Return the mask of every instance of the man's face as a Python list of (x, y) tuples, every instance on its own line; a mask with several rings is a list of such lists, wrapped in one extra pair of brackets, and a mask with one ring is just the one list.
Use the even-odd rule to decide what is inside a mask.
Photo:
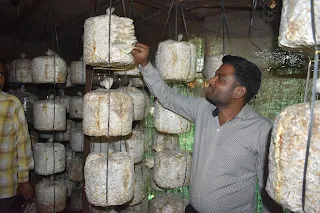
[(4, 64), (0, 63), (0, 90), (2, 90), (4, 86), (5, 82), (5, 70), (6, 68)]
[(235, 70), (233, 66), (229, 64), (222, 64), (218, 70), (216, 71), (215, 76), (210, 79), (209, 81), (209, 85), (207, 88), (205, 95), (206, 100), (207, 100), (211, 103), (217, 106), (220, 105), (220, 106), (227, 105), (233, 100), (233, 95), (235, 91), (235, 88), (240, 85), (239, 84), (236, 80), (234, 74)]

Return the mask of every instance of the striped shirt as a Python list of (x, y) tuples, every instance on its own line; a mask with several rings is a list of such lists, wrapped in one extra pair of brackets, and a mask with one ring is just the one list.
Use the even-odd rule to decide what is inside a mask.
[[(163, 106), (195, 123), (195, 141), (193, 149), (190, 188), (190, 203), (198, 212), (205, 213), (213, 213), (217, 212), (222, 213), (228, 212), (229, 213), (254, 212), (255, 208), (255, 198), (256, 180), (258, 176), (260, 190), (264, 190), (264, 169), (267, 149), (272, 125), (270, 121), (263, 117), (246, 104), (239, 113), (231, 120), (220, 127), (218, 117), (213, 115), (216, 106), (210, 103), (204, 98), (200, 98), (186, 97), (174, 92), (163, 80), (157, 70), (150, 63), (140, 70), (148, 87)], [(268, 211), (263, 207), (264, 213)]]
[(22, 183), (29, 180), (29, 170), (33, 169), (34, 163), (31, 148), (31, 143), (28, 131), (28, 128), (23, 108), (20, 101), (16, 97), (4, 92), (0, 91), (0, 199), (13, 197), (16, 193), (18, 183)]

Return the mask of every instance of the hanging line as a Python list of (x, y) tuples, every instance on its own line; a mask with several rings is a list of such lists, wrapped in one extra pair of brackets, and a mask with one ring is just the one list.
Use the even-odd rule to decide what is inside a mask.
[[(180, 10), (182, 18), (184, 28), (186, 35), (186, 40), (188, 40), (188, 32), (186, 24), (186, 22), (184, 14), (182, 5), (181, 1), (177, 1), (175, 4), (175, 10), (176, 8), (175, 14), (176, 12), (175, 17), (175, 40), (178, 41), (179, 41), (178, 30), (178, 8), (179, 6)], [(169, 26), (170, 28), (170, 25)]]
[[(55, 14), (54, 5), (52, 1), (53, 0), (50, 0), (51, 8), (52, 17), (53, 33), (52, 40), (53, 38), (53, 42), (54, 60), (53, 66), (54, 70), (54, 76), (53, 74), (54, 80), (54, 88), (53, 93), (54, 91), (54, 97), (53, 101), (54, 103), (54, 107), (53, 112), (54, 110), (53, 119), (53, 139), (56, 139), (55, 138), (55, 127), (56, 111), (55, 113), (56, 107), (56, 76), (57, 72), (56, 59), (56, 54), (59, 54), (59, 44), (58, 40), (57, 29), (55, 19)], [(54, 183), (54, 196), (53, 194), (54, 200), (54, 212), (56, 212), (56, 205), (55, 207), (56, 201), (56, 191), (55, 172), (55, 141), (53, 140), (52, 144), (53, 150), (53, 167), (54, 167), (53, 171), (54, 173), (51, 177), (51, 181), (55, 182)]]
[(185, 18), (183, 10), (183, 7), (181, 2), (179, 2), (180, 7), (180, 11), (182, 16), (183, 23), (186, 35), (186, 36), (187, 41), (189, 37), (187, 27)]
[(95, 6), (94, 9), (94, 14), (97, 15), (98, 11), (99, 0), (95, 0), (94, 5)]
[[(26, 55), (28, 55), (28, 51), (29, 37), (29, 31), (27, 28), (25, 36), (25, 46), (26, 44), (25, 49), (25, 51), (24, 51)], [(31, 18), (31, 14), (29, 14), (27, 18), (27, 26), (29, 27), (30, 20)], [(32, 7), (32, 3), (31, 0), (30, 1), (30, 7)]]
[(175, 14), (176, 12), (175, 17), (175, 40), (178, 41), (178, 2), (176, 2), (175, 5)]
[[(86, 78), (85, 80), (86, 70), (86, 65), (83, 60), (83, 56), (81, 57), (82, 61), (81, 59), (82, 63), (81, 66), (82, 68), (82, 70), (81, 83), (85, 82), (84, 83), (85, 85)], [(71, 73), (71, 67), (70, 69), (70, 75)], [(71, 82), (71, 77), (70, 80)]]
[[(185, 197), (185, 183), (187, 178), (188, 164), (188, 159), (187, 161), (188, 156), (186, 138), (186, 133), (183, 134), (184, 138), (184, 146), (185, 154), (184, 152), (185, 160), (185, 173), (184, 177), (183, 186), (181, 187), (182, 191), (182, 195), (183, 201), (184, 203)], [(188, 40), (189, 39), (187, 27), (185, 18), (181, 1), (180, 1), (176, 4), (179, 4), (180, 8), (180, 10), (183, 22), (184, 30), (185, 28), (186, 40)], [(192, 59), (192, 51), (190, 45), (189, 46), (190, 61), (190, 65), (189, 69), (191, 73), (192, 71), (192, 62), (194, 62), (190, 59)], [(176, 5), (176, 38), (178, 41), (177, 28), (177, 19), (178, 13), (177, 9), (178, 5)], [(186, 90), (186, 96), (190, 96), (189, 95), (188, 83), (185, 84)], [(179, 139), (180, 137), (178, 135), (178, 142), (179, 144)]]
[(43, 48), (44, 44), (45, 36), (46, 33), (45, 33), (47, 26), (49, 16), (52, 9), (51, 8), (51, 0), (49, 2), (47, 14), (45, 18), (44, 25), (42, 31), (41, 47), (42, 47), (44, 51), (47, 50)]
[(162, 35), (161, 40), (163, 40), (165, 33), (165, 32), (167, 28), (171, 13), (173, 7), (175, 2), (175, 0), (172, 0), (172, 2), (168, 12), (168, 15), (166, 20), (164, 29)]
[[(47, 26), (48, 20), (50, 13), (51, 11), (52, 13), (51, 5), (52, 7), (52, 1), (50, 0), (48, 6), (48, 8), (47, 13), (45, 18), (44, 23), (42, 30), (42, 32), (41, 47), (43, 51), (45, 51), (47, 50), (42, 47), (44, 47), (45, 33)], [(34, 91), (36, 91), (38, 96), (39, 96), (38, 91), (36, 85), (36, 83), (33, 83), (34, 87)]]
[[(108, 47), (109, 51), (108, 52), (108, 64), (109, 62), (108, 70), (109, 80), (108, 78), (109, 84), (110, 85), (111, 83), (110, 76), (111, 68), (110, 64), (111, 60), (111, 22), (112, 18), (111, 20), (112, 13), (111, 15), (112, 0), (110, 0), (109, 10), (109, 23)], [(107, 212), (109, 208), (108, 201), (108, 184), (109, 178), (108, 178), (109, 160), (109, 146), (107, 143), (106, 164), (106, 194)], [(108, 143), (110, 139), (110, 109), (111, 103), (110, 105), (111, 97), (111, 93), (110, 89), (112, 88), (109, 88), (108, 91), (108, 124), (107, 133)]]
[(133, 0), (130, 0), (130, 7), (129, 16), (127, 17), (131, 18), (131, 14), (133, 11), (134, 19), (133, 19), (135, 23), (136, 21), (136, 26), (135, 26), (138, 30), (139, 23), (137, 22), (137, 18), (134, 6), (134, 4)]
[[(127, 74), (129, 70), (125, 69), (123, 77), (119, 77), (121, 78), (120, 84), (119, 86), (124, 88), (124, 91), (128, 93), (128, 87), (131, 87), (130, 78)], [(132, 0), (130, 0), (130, 10), (128, 18), (131, 18), (132, 10), (135, 18), (131, 20), (135, 21), (136, 19), (136, 15), (134, 7), (134, 4)], [(120, 137), (120, 152), (122, 152), (122, 146), (121, 144), (124, 143), (124, 145), (125, 149), (127, 145), (126, 144), (127, 137), (123, 136)], [(126, 12), (126, 10), (124, 0), (121, 0), (124, 13), (125, 17), (127, 17)], [(125, 86), (125, 80), (128, 80), (129, 85)], [(118, 77), (115, 73), (114, 75)], [(137, 29), (137, 26), (134, 27)], [(136, 29), (135, 31), (137, 31)]]
[(303, 179), (302, 194), (302, 202), (303, 210), (305, 213), (305, 208), (306, 188), (306, 180), (309, 155), (309, 152), (311, 140), (314, 121), (314, 111), (317, 93), (316, 95), (316, 83), (318, 76), (319, 51), (318, 50), (316, 34), (315, 16), (314, 5), (314, 0), (311, 0), (311, 17), (312, 33), (314, 41), (315, 49), (314, 69), (313, 76), (313, 84), (311, 100), (310, 109), (310, 118), (308, 126), (308, 136), (306, 148), (306, 153), (304, 165)]
[[(186, 137), (187, 133), (183, 133), (184, 148), (185, 152), (184, 154), (185, 156), (185, 172), (183, 184), (182, 189), (182, 191), (183, 205), (185, 201), (185, 184), (187, 179), (188, 163), (188, 154), (189, 154), (187, 150), (187, 142)], [(186, 82), (186, 96), (189, 96), (188, 82), (187, 84)], [(180, 136), (178, 136), (178, 143), (180, 139)], [(190, 54), (191, 52), (191, 47), (190, 49)], [(191, 127), (190, 130), (188, 131), (191, 131)], [(190, 69), (191, 71), (191, 66)]]
[(307, 98), (309, 89), (309, 85), (310, 77), (312, 66), (312, 61), (309, 59), (308, 67), (307, 76), (305, 89), (304, 98), (304, 103), (308, 102), (307, 101)]
[(221, 26), (222, 28), (222, 38), (223, 42), (222, 47), (222, 51), (223, 57), (225, 54), (225, 27), (226, 29), (227, 35), (230, 47), (230, 51), (232, 52), (231, 38), (230, 37), (228, 24), (224, 4), (224, 0), (220, 0), (220, 3), (222, 10), (223, 13), (222, 13), (221, 17), (218, 31), (216, 35), (216, 42), (217, 44), (219, 34), (220, 32)]
[[(186, 21), (184, 15), (182, 4), (180, 1), (173, 0), (169, 9), (167, 13), (168, 14), (167, 17), (163, 31), (161, 39), (162, 41), (164, 38), (164, 37), (167, 27), (168, 29), (169, 22), (173, 7), (175, 4), (175, 36), (175, 40), (178, 40), (178, 21), (178, 7), (180, 7), (181, 17), (182, 15), (183, 23), (184, 27), (187, 38), (188, 38), (188, 32), (186, 24)], [(169, 29), (170, 31), (170, 28)]]
[[(249, 27), (248, 34), (249, 41), (260, 51), (262, 51), (262, 49), (257, 46), (258, 45), (254, 43), (251, 38), (251, 32), (253, 28), (254, 30), (253, 26), (254, 18), (257, 5), (257, 0), (252, 0), (252, 9), (251, 14)], [(268, 49), (269, 47), (261, 37), (256, 33), (257, 36)], [(266, 9), (264, 8), (262, 3), (260, 2), (261, 5), (264, 10)], [(266, 24), (266, 19), (265, 21), (265, 26)], [(263, 29), (262, 27), (261, 29), (257, 29), (259, 30)]]
[(124, 0), (121, 0), (122, 4), (123, 12), (124, 12), (124, 16), (127, 17), (126, 11), (125, 4)]
[(17, 41), (19, 38), (19, 32), (21, 21), (18, 15), (18, 22), (16, 30), (14, 36), (13, 50), (12, 53), (11, 71), (13, 71), (13, 83), (17, 83), (17, 74), (16, 70), (15, 61), (14, 62), (15, 58), (16, 48)]

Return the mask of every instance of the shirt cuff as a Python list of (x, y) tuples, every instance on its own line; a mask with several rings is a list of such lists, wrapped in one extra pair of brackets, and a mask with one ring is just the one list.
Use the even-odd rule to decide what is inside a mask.
[(138, 66), (139, 70), (143, 75), (144, 76), (148, 78), (149, 77), (153, 77), (156, 72), (157, 74), (157, 72), (150, 61), (149, 61), (147, 65), (144, 67), (143, 67), (140, 65)]
[(25, 171), (27, 172), (19, 172), (18, 175), (18, 183), (23, 183), (29, 181), (29, 171)]

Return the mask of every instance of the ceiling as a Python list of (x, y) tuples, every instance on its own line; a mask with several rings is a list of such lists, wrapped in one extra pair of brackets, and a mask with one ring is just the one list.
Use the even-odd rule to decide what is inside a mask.
[[(271, 4), (276, 4), (277, 0), (172, 0), (83, 0), (0, 0), (1, 7), (0, 32), (0, 37), (9, 37), (14, 41), (14, 45), (17, 45), (17, 41), (21, 42), (18, 46), (13, 48), (21, 48), (26, 44), (32, 42), (40, 42), (46, 46), (52, 46), (54, 42), (59, 44), (60, 51), (73, 49), (76, 52), (81, 52), (82, 48), (82, 43), (83, 25), (86, 18), (93, 16), (105, 14), (105, 10), (111, 5), (116, 9), (114, 14), (121, 16), (126, 16), (133, 19), (136, 27), (136, 35), (139, 40), (146, 43), (158, 42), (167, 37), (175, 34), (175, 32), (186, 32), (184, 26), (184, 20), (185, 20), (188, 32), (194, 34), (203, 33), (202, 24), (208, 16), (222, 14), (223, 8), (230, 13), (234, 11), (246, 11), (251, 13), (254, 9), (258, 11), (276, 11)], [(168, 23), (169, 28), (165, 31), (164, 30), (168, 14), (171, 14)], [(216, 22), (220, 22), (221, 15), (218, 15)], [(178, 7), (175, 6), (174, 2), (178, 2)], [(256, 3), (256, 8), (251, 4)], [(250, 20), (247, 20), (246, 25), (248, 25)], [(179, 12), (182, 7), (183, 13)], [(177, 22), (177, 31), (175, 28)]]

